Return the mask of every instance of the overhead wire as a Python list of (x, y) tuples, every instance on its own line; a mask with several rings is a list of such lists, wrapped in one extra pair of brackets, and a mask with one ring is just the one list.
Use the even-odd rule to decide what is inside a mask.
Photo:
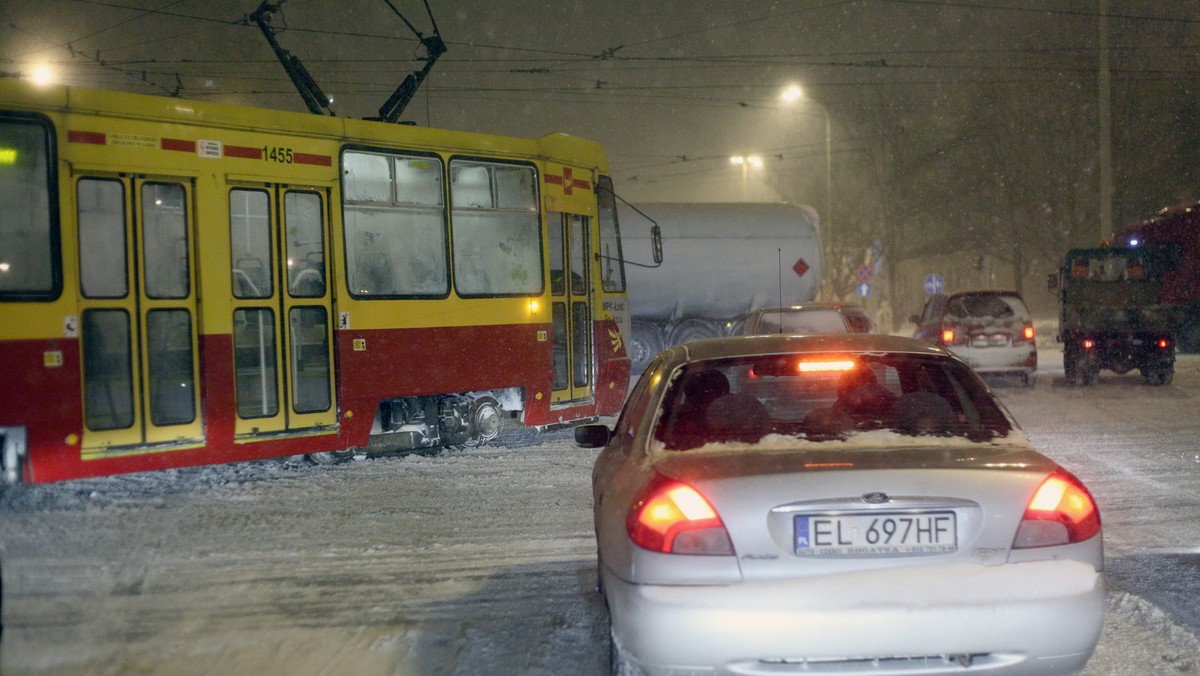
[[(668, 57), (656, 56), (615, 58), (605, 63), (607, 68), (630, 66), (644, 72), (648, 65), (686, 67), (718, 68), (772, 66), (858, 68), (886, 68), (898, 73), (903, 70), (972, 71), (1038, 70), (1040, 66), (928, 63), (907, 63), (896, 60), (899, 54), (933, 56), (967, 56), (1008, 53), (1057, 54), (1075, 50), (1086, 56), (1089, 46), (1065, 48), (985, 50), (971, 49), (930, 49), (879, 52), (885, 55), (879, 63), (844, 61), (821, 61), (818, 54), (807, 52), (799, 54), (690, 55)], [(742, 26), (764, 20), (846, 4), (840, 0), (813, 7), (777, 12), (709, 27), (626, 43), (623, 47), (632, 47), (690, 36), (710, 31)], [(596, 65), (595, 55), (555, 50), (544, 50), (477, 43), (461, 43), (477, 49), (515, 50), (564, 57), (569, 60), (545, 60), (561, 69), (579, 71)], [(212, 22), (221, 27), (239, 26), (239, 21), (216, 19), (167, 9), (179, 4), (182, 0), (177, 0), (157, 9), (135, 8), (127, 4), (100, 0), (76, 0), (91, 5), (136, 10), (142, 13), (121, 23), (126, 23), (153, 14)], [(370, 33), (291, 27), (292, 31), (335, 36), (396, 40), (401, 38)], [(1021, 9), (996, 4), (942, 3), (935, 3), (974, 9), (1017, 10)], [(444, 70), (444, 74), (489, 74), (505, 71), (495, 68)], [(448, 66), (479, 63), (480, 59), (459, 59), (447, 58), (444, 63)], [(1087, 12), (1050, 9), (1041, 9), (1041, 13), (1083, 15)], [(1085, 66), (1070, 68), (1056, 66), (1055, 70), (1090, 73), (1090, 68)], [(314, 59), (315, 63), (357, 63), (353, 59), (326, 60)], [(876, 0), (885, 3), (930, 4), (915, 0)], [(1158, 21), (1174, 19), (1138, 15), (1137, 19)], [(844, 58), (875, 53), (861, 51), (841, 54)], [(193, 62), (162, 60), (162, 64), (189, 65)], [(235, 64), (264, 63), (269, 61), (229, 60)], [(1172, 74), (1173, 70), (1160, 68), (1150, 72), (1161, 75)], [(538, 63), (532, 60), (510, 59), (515, 63)], [(543, 71), (554, 66), (538, 65), (536, 70)], [(118, 50), (135, 45), (131, 44), (113, 48)], [(489, 57), (485, 62), (492, 64), (497, 60)], [(622, 87), (608, 83), (610, 90)], [(109, 30), (105, 28), (88, 35), (93, 35)], [(1146, 74), (1145, 69), (1131, 72)], [(1192, 71), (1180, 71), (1181, 76)], [(165, 36), (163, 40), (179, 36)]]

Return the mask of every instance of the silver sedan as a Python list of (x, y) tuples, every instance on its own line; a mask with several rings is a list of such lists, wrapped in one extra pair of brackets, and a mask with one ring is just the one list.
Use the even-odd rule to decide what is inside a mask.
[(754, 336), (699, 341), (672, 348), (655, 357), (636, 385), (614, 429), (594, 424), (576, 429), (576, 441), (583, 447), (603, 447), (593, 469), (594, 513), (601, 587), (610, 612), (613, 674), (930, 674), (935, 673), (1058, 674), (1082, 671), (1099, 638), (1106, 608), (1099, 509), (1082, 481), (1037, 451), (984, 383), (966, 364), (939, 346), (893, 335), (844, 334), (823, 336)]

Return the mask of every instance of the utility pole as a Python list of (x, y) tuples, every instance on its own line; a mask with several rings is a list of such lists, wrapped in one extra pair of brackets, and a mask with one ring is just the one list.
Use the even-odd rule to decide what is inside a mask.
[(1100, 221), (1100, 240), (1108, 240), (1114, 231), (1113, 222), (1113, 198), (1111, 108), (1111, 76), (1109, 64), (1108, 25), (1108, 0), (1098, 0), (1099, 44), (1098, 105), (1099, 127)]

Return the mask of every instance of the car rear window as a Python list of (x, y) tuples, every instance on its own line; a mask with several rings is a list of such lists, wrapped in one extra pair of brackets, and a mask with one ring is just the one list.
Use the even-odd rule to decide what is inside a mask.
[(1007, 436), (1013, 425), (981, 380), (966, 366), (954, 360), (917, 355), (782, 354), (690, 363), (677, 371), (663, 401), (654, 436), (669, 450), (685, 450), (719, 442), (755, 443), (774, 433), (814, 441), (842, 440), (864, 433), (880, 432), (911, 436), (958, 437), (978, 442)]
[(952, 297), (947, 304), (945, 313), (948, 318), (975, 319), (987, 320), (992, 319), (1002, 321), (1014, 319), (1025, 320), (1029, 318), (1029, 313), (1021, 298), (1015, 295), (1001, 294), (971, 294)]

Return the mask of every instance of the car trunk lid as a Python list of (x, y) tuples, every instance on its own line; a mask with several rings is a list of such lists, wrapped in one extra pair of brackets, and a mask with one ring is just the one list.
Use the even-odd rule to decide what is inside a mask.
[(726, 525), (746, 580), (780, 578), (930, 563), (964, 562), (989, 564), (1005, 562), (1028, 499), (1056, 465), (1030, 448), (947, 442), (943, 445), (857, 453), (841, 451), (726, 452), (672, 453), (658, 459), (655, 469), (664, 475), (689, 483), (708, 499)]

